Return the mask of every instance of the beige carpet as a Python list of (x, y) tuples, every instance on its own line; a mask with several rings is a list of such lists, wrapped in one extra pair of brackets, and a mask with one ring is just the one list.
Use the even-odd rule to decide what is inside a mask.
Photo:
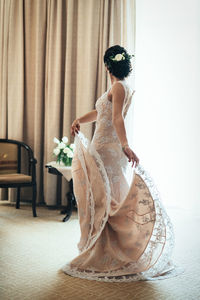
[(63, 273), (60, 269), (66, 262), (70, 260), (78, 254), (76, 247), (79, 239), (79, 230), (77, 213), (73, 211), (73, 215), (69, 221), (65, 223), (62, 222), (63, 215), (57, 210), (52, 211), (44, 207), (37, 208), (38, 217), (33, 219), (32, 214), (31, 207), (23, 205), (19, 211), (9, 204), (0, 204), (0, 297), (1, 300), (12, 300), (16, 299), (23, 300), (57, 299), (78, 300), (90, 299), (129, 300), (135, 299), (142, 300), (165, 300), (200, 299), (200, 243), (199, 239), (200, 217), (182, 210), (174, 209), (168, 209), (168, 212), (174, 224), (176, 236), (176, 248), (174, 252), (174, 257), (178, 263), (184, 267), (185, 271), (183, 274), (173, 278), (151, 282), (109, 283), (90, 281), (69, 276)]

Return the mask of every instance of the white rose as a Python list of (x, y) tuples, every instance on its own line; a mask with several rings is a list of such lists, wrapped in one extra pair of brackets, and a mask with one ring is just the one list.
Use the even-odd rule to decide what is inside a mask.
[(66, 155), (68, 152), (69, 148), (67, 147), (63, 149), (63, 151)]
[(115, 57), (116, 62), (117, 61), (122, 61), (120, 60), (124, 59), (123, 55), (121, 54), (117, 54)]
[(60, 149), (64, 149), (66, 147), (65, 143), (62, 142), (58, 144), (58, 148)]
[(53, 152), (56, 156), (60, 153), (60, 149), (59, 148), (55, 148), (53, 151)]
[(70, 150), (68, 154), (69, 159), (70, 158), (73, 158), (73, 152), (69, 149)]
[(75, 148), (75, 144), (73, 142), (71, 145), (70, 143), (70, 147), (73, 151)]
[(68, 143), (68, 139), (65, 135), (62, 139), (62, 140), (66, 145)]
[(55, 144), (56, 143), (59, 144), (60, 142), (55, 136), (53, 140)]
[(63, 150), (64, 154), (65, 152), (69, 158), (72, 158), (73, 156), (73, 152), (67, 147)]

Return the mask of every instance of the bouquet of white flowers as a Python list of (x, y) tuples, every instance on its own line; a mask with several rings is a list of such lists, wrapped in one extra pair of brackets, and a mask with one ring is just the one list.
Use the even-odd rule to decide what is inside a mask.
[(57, 163), (67, 166), (71, 166), (72, 161), (74, 153), (73, 152), (75, 148), (75, 145), (73, 144), (68, 144), (68, 139), (65, 135), (60, 142), (55, 136), (53, 140), (56, 144), (58, 145), (54, 148), (53, 153), (57, 158)]

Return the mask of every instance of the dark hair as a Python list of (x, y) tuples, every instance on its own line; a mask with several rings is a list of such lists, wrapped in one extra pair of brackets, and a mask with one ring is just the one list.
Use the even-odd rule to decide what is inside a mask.
[[(116, 45), (109, 48), (105, 51), (104, 58), (104, 62), (108, 69), (111, 74), (116, 77), (120, 79), (125, 79), (123, 78), (128, 77), (132, 70), (131, 62), (130, 60), (133, 55), (129, 55), (125, 49), (125, 48), (122, 47), (118, 45)], [(124, 59), (120, 60), (120, 61), (113, 60), (117, 54), (123, 54)]]

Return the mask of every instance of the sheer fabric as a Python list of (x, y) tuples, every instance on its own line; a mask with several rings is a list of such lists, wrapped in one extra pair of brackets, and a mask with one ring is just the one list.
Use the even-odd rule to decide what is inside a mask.
[[(156, 278), (164, 278), (175, 275), (176, 271), (171, 259), (174, 242), (174, 236), (172, 224), (160, 200), (160, 196), (152, 179), (141, 164), (132, 169), (130, 173), (128, 160), (121, 148), (120, 142), (112, 123), (112, 103), (107, 98), (109, 90), (96, 101), (97, 117), (95, 131), (91, 142), (80, 132), (75, 137), (76, 150), (72, 163), (72, 173), (74, 185), (74, 191), (77, 202), (81, 236), (78, 245), (79, 255), (69, 262), (62, 268), (65, 273), (73, 276), (92, 280), (117, 282), (121, 281), (152, 280)], [(125, 95), (123, 107), (123, 117), (125, 118), (134, 93), (125, 81), (119, 81), (125, 89)]]

